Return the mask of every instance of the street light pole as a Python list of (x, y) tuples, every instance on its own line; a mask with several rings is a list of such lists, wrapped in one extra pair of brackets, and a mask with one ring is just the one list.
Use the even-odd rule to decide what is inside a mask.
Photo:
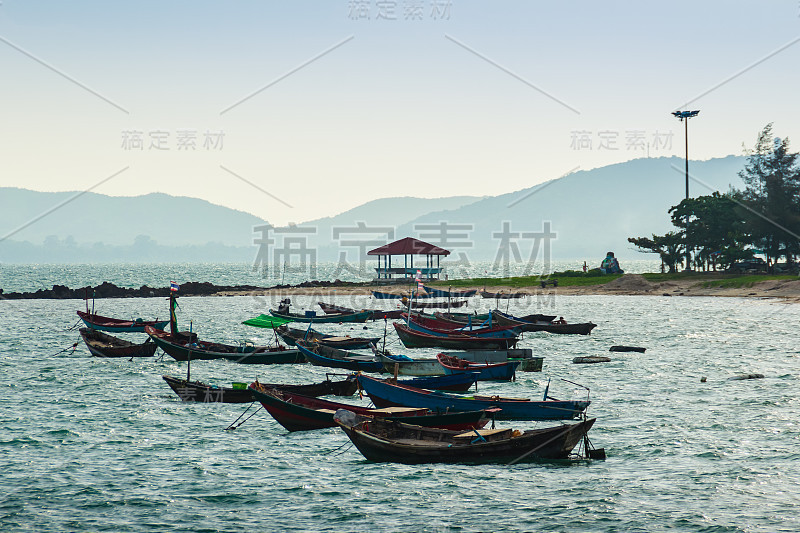
[[(696, 116), (700, 113), (698, 109), (693, 111), (676, 111), (671, 114), (683, 122), (685, 122), (685, 150), (686, 154), (685, 163), (685, 197), (687, 201), (689, 198), (689, 168), (688, 145), (688, 119)], [(686, 236), (687, 240), (686, 247), (686, 266), (685, 271), (691, 271), (691, 253), (688, 244), (689, 216), (687, 212), (686, 219)]]

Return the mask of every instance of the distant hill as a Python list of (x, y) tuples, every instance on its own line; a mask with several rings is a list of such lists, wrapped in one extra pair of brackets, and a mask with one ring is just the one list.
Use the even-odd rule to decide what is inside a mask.
[[(387, 242), (388, 228), (394, 232), (394, 240), (407, 236), (396, 233), (398, 228), (431, 212), (439, 212), (464, 208), (487, 197), (458, 196), (432, 199), (411, 197), (383, 198), (371, 201), (335, 216), (308, 221), (301, 226), (317, 227), (316, 236), (308, 241), (318, 249), (318, 261), (334, 261), (338, 259), (341, 246), (358, 239), (376, 240), (375, 244), (369, 247), (377, 247)], [(353, 259), (358, 251), (351, 247), (348, 252)], [(380, 233), (371, 233), (367, 230), (383, 228)], [(361, 222), (366, 231), (358, 229)]]
[[(501, 231), (504, 221), (509, 221), (511, 231), (541, 232), (543, 221), (549, 221), (557, 237), (552, 244), (552, 258), (558, 260), (579, 259), (598, 264), (608, 250), (623, 258), (643, 258), (626, 239), (633, 236), (647, 236), (673, 230), (667, 210), (685, 197), (684, 159), (673, 158), (644, 158), (585, 171), (581, 171), (520, 191), (487, 198), (455, 210), (428, 213), (398, 228), (399, 236), (417, 236), (413, 226), (440, 222), (474, 224), (472, 236), (473, 248), (449, 247), (453, 251), (465, 251), (470, 260), (495, 260), (500, 240), (492, 238), (492, 233)], [(741, 189), (743, 185), (737, 173), (744, 166), (744, 157), (729, 156), (724, 158), (690, 162), (690, 194), (694, 196), (707, 195), (716, 189), (726, 193), (732, 185)], [(527, 261), (531, 253), (532, 241), (518, 242), (521, 257)]]
[[(251, 214), (216, 205), (204, 200), (186, 197), (176, 197), (160, 193), (154, 193), (132, 197), (115, 197), (89, 192), (76, 197), (77, 192), (41, 192), (15, 188), (0, 188), (0, 238), (29, 223), (8, 238), (15, 241), (28, 241), (34, 244), (42, 244), (49, 235), (64, 238), (71, 235), (77, 243), (90, 243), (101, 242), (108, 245), (130, 245), (138, 235), (148, 236), (163, 245), (203, 245), (210, 242), (224, 243), (230, 246), (252, 246), (252, 226), (264, 223), (261, 219)], [(46, 216), (36, 219), (40, 214), (48, 212)], [(62, 207), (52, 209), (63, 203)]]

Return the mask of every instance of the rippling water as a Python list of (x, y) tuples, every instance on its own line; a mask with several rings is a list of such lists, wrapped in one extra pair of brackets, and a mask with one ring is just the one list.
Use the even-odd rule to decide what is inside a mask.
[[(591, 388), (590, 414), (599, 418), (591, 434), (596, 445), (607, 448), (608, 460), (585, 463), (470, 466), (373, 464), (364, 460), (338, 429), (289, 434), (262, 410), (236, 431), (223, 431), (244, 410), (242, 405), (183, 404), (160, 379), (162, 374), (183, 375), (186, 365), (170, 360), (103, 360), (90, 357), (83, 344), (73, 353), (54, 354), (75, 342), (75, 301), (1, 301), (2, 373), (0, 416), (1, 524), (10, 531), (429, 531), (800, 531), (800, 389), (796, 380), (798, 306), (772, 300), (623, 296), (558, 297), (552, 314), (599, 323), (591, 337), (527, 334), (522, 345), (545, 357), (544, 373), (521, 373), (516, 383), (481, 385), (485, 393), (540, 397), (547, 378), (553, 377), (550, 393), (557, 398), (585, 395), (560, 377)], [(182, 298), (180, 319), (205, 338), (230, 342), (268, 339), (270, 333), (240, 325), (241, 320), (264, 311), (262, 301), (247, 297)], [(193, 377), (221, 384), (233, 381), (312, 382), (324, 376), (325, 370), (306, 365), (242, 366), (224, 362), (194, 362)], [(167, 316), (162, 299), (99, 300), (105, 313), (117, 316)], [(573, 356), (611, 355), (611, 364), (572, 365)], [(613, 343), (646, 346), (647, 353), (607, 353)], [(731, 375), (755, 372), (766, 374), (762, 380), (726, 381)], [(327, 326), (328, 330), (354, 334), (366, 333), (361, 326)], [(383, 322), (367, 324), (368, 333), (383, 334)], [(392, 332), (386, 343), (401, 351)], [(516, 427), (530, 427), (533, 423), (507, 423)]]

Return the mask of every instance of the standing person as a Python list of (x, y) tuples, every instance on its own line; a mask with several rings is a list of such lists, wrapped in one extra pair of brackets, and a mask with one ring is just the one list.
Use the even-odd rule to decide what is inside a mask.
[(583, 264), (583, 272), (587, 274), (588, 268), (586, 261), (584, 261)]

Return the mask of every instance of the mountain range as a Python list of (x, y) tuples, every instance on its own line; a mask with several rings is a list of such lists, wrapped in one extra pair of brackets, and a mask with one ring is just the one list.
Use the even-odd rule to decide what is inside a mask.
[[(666, 232), (672, 228), (667, 210), (681, 201), (685, 193), (684, 160), (673, 158), (643, 158), (589, 170), (583, 170), (514, 192), (495, 195), (489, 187), (484, 197), (460, 196), (433, 199), (406, 197), (376, 199), (334, 216), (304, 222), (297, 226), (308, 229), (307, 246), (317, 251), (317, 261), (335, 261), (343, 251), (353, 263), (361, 251), (410, 235), (451, 250), (451, 257), (472, 261), (493, 260), (503, 253), (528, 259), (535, 247), (541, 250), (545, 240), (531, 236), (549, 229), (552, 256), (554, 260), (585, 259), (593, 264), (611, 250), (620, 258), (641, 258), (626, 238)], [(198, 199), (154, 193), (133, 197), (113, 197), (90, 192), (40, 192), (16, 188), (0, 188), (0, 262), (182, 261), (251, 261), (255, 254), (253, 227), (266, 223), (257, 216)], [(729, 157), (690, 162), (690, 191), (693, 197), (743, 186), (736, 173), (744, 167), (743, 156)], [(488, 184), (498, 183), (502, 177), (487, 180)], [(280, 236), (276, 235), (276, 246), (281, 246)]]

